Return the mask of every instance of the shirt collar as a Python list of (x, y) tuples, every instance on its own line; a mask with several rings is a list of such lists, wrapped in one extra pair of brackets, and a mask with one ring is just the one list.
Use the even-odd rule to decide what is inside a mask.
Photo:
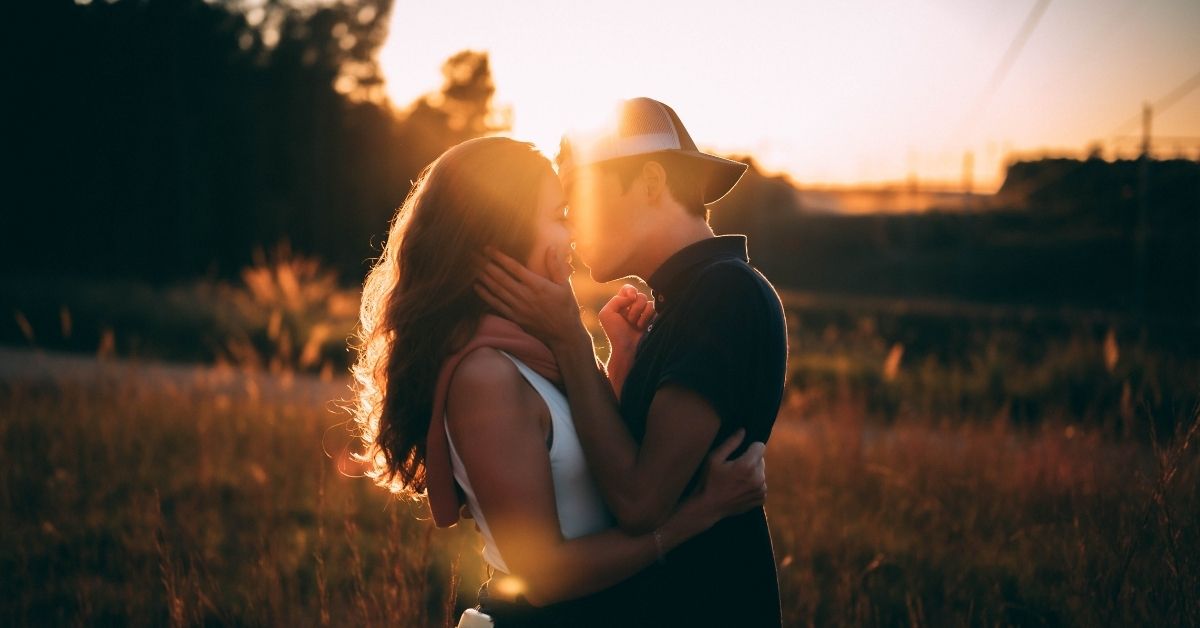
[(689, 270), (703, 262), (725, 259), (738, 259), (748, 263), (746, 235), (724, 235), (704, 239), (684, 247), (670, 257), (649, 277), (647, 282), (652, 290), (657, 302), (665, 301), (664, 293), (668, 294), (675, 290), (680, 278)]

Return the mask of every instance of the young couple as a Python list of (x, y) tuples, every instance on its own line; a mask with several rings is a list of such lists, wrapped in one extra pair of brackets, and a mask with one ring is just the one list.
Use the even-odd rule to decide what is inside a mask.
[[(502, 138), (475, 139), (451, 148), (427, 168), (394, 219), (384, 251), (366, 280), (363, 292), (355, 408), (376, 482), (405, 494), (426, 494), (437, 526), (454, 525), (462, 514), (474, 518), (491, 576), (480, 592), (479, 609), (498, 626), (779, 626), (780, 610), (775, 564), (763, 505), (766, 490), (763, 451), (782, 398), (787, 350), (783, 309), (770, 283), (748, 263), (745, 236), (713, 236), (705, 209), (735, 185), (746, 165), (699, 152), (673, 109), (652, 99), (623, 100), (613, 121), (590, 134), (564, 137), (556, 169), (532, 145)], [(652, 299), (626, 284), (598, 314), (612, 349), (607, 365), (597, 361), (569, 281), (571, 244), (599, 283), (633, 275), (647, 279)]]

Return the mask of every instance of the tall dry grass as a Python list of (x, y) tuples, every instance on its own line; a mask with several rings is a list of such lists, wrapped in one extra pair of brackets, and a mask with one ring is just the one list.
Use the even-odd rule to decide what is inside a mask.
[[(347, 455), (351, 435), (333, 399), (349, 394), (338, 363), (357, 302), (313, 261), (278, 250), (245, 271), (241, 285), (202, 284), (162, 294), (71, 288), (91, 308), (66, 307), (51, 292), (33, 294), (14, 316), (21, 340), (38, 346), (51, 338), (99, 349), (96, 357), (40, 369), (38, 352), (0, 353), (0, 625), (443, 625), (473, 601), (483, 570), (473, 529), (435, 530), (419, 505), (399, 502), (356, 475)], [(1195, 358), (1170, 354), (1102, 320), (1079, 325), (876, 311), (792, 303), (792, 389), (768, 449), (768, 514), (777, 551), (784, 617), (788, 626), (1200, 625), (1200, 459), (1194, 406), (1157, 421), (1151, 411), (1197, 393)], [(156, 345), (168, 356), (190, 356), (204, 343), (215, 367), (167, 367), (112, 359)], [(581, 302), (596, 309), (613, 288), (580, 282)], [(167, 330), (150, 340), (130, 343), (132, 330)], [(106, 327), (114, 311), (126, 323)], [(594, 315), (584, 317), (600, 339)]]
[(862, 420), (861, 401), (844, 401), (836, 411), (803, 423), (783, 422), (767, 452), (771, 486), (768, 511), (779, 560), (785, 617), (791, 625), (879, 626), (1110, 625), (1195, 625), (1200, 622), (1200, 557), (1194, 550), (1200, 540), (1200, 464), (1196, 421), (1161, 449), (1149, 450), (1136, 442), (1108, 440), (1099, 430), (1048, 424), (1026, 431), (1004, 421), (939, 425), (913, 421), (880, 428)]
[(0, 484), (0, 625), (167, 625), (226, 624), (289, 625), (439, 625), (447, 601), (460, 597), (449, 585), (453, 557), (464, 554), (460, 578), (466, 595), (481, 579), (469, 530), (433, 533), (417, 506), (394, 501), (362, 479), (349, 476), (343, 449), (350, 436), (336, 427), (340, 419), (324, 402), (340, 389), (309, 377), (295, 380), (216, 369), (198, 369), (194, 377), (163, 375), (109, 363), (111, 377), (15, 382), (0, 384), (0, 452), (6, 469)]
[[(290, 380), (204, 369), (189, 377), (159, 377), (110, 362), (102, 379), (16, 382), (0, 385), (0, 452), (6, 469), (0, 484), (0, 625), (194, 624), (437, 626), (472, 601), (483, 572), (473, 529), (434, 530), (417, 506), (396, 501), (361, 478), (348, 477), (339, 416), (322, 402), (341, 386), (303, 377)], [(785, 413), (768, 449), (769, 519), (775, 539), (786, 624), (851, 626), (988, 625), (1195, 625), (1200, 619), (1200, 562), (1196, 553), (1200, 508), (1196, 423), (1157, 452), (1132, 442), (1115, 442), (1079, 428), (1057, 426), (1024, 431), (1003, 423), (941, 426), (908, 422), (880, 428), (865, 420), (861, 402), (849, 400), (836, 413), (803, 419)]]

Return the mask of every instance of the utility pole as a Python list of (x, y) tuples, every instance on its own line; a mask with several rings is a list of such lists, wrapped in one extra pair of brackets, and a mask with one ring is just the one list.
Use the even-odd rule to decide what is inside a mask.
[(970, 278), (974, 275), (973, 252), (975, 241), (976, 218), (973, 214), (974, 207), (973, 190), (974, 156), (973, 152), (969, 150), (964, 152), (962, 167), (962, 179), (961, 184), (963, 196), (963, 204), (959, 222), (961, 229), (959, 236), (959, 255), (957, 273), (960, 293), (965, 294), (969, 293)]
[(1142, 138), (1138, 169), (1138, 214), (1135, 232), (1135, 304), (1137, 317), (1144, 323), (1148, 289), (1147, 285), (1148, 273), (1147, 254), (1149, 199), (1149, 174), (1151, 154), (1151, 144), (1152, 108), (1149, 103), (1144, 103), (1142, 115)]
[(961, 185), (963, 192), (963, 210), (968, 211), (972, 208), (973, 184), (974, 156), (972, 151), (966, 151), (963, 156), (962, 175)]

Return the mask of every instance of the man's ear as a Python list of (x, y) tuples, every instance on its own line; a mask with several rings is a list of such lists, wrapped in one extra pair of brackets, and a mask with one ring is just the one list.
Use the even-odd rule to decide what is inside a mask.
[(667, 174), (661, 163), (652, 160), (646, 162), (643, 166), (641, 174), (641, 179), (640, 183), (645, 186), (645, 192), (647, 196), (647, 200), (652, 203), (657, 203), (662, 197), (666, 191), (667, 187)]

